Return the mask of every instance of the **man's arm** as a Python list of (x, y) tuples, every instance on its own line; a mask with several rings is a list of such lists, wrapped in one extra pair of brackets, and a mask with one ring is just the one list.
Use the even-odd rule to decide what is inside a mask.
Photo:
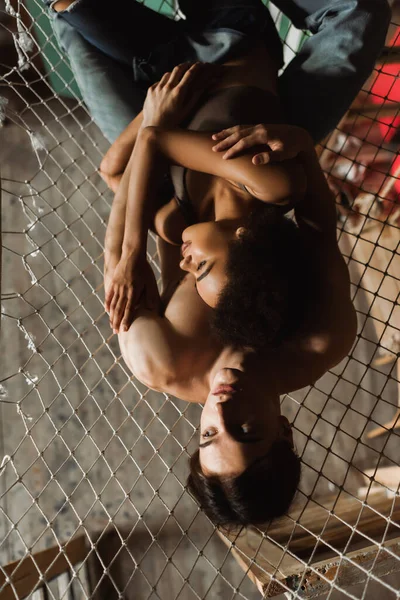
[(305, 42), (279, 79), (279, 93), (289, 122), (304, 128), (310, 133), (315, 143), (321, 141), (337, 124), (370, 74), (382, 48), (390, 21), (391, 12), (387, 0), (273, 0), (274, 4), (286, 14), (297, 28), (309, 30), (312, 34)]
[(303, 166), (307, 181), (307, 189), (301, 201), (296, 205), (294, 210), (297, 223), (302, 230), (310, 234), (314, 233), (319, 234), (323, 241), (335, 246), (337, 246), (336, 230), (337, 226), (337, 216), (335, 199), (328, 185), (319, 163), (311, 137), (303, 130), (300, 132), (301, 138), (301, 150), (299, 154), (299, 158)]
[(152, 389), (167, 393), (176, 380), (176, 375), (179, 371), (178, 366), (181, 341), (177, 336), (171, 324), (166, 318), (143, 308), (137, 311), (134, 321), (127, 332), (119, 333), (119, 343), (124, 360), (135, 377)]

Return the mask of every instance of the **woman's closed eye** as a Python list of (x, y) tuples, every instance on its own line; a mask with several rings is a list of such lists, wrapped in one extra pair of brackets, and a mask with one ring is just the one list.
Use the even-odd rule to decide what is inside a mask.
[(207, 261), (205, 260), (204, 260), (200, 262), (197, 268), (197, 271), (199, 271), (206, 265)]

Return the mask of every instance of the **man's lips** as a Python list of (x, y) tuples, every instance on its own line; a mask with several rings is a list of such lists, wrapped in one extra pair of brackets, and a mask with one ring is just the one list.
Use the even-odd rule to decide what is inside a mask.
[(231, 385), (227, 384), (222, 384), (218, 386), (213, 390), (211, 391), (212, 395), (228, 394), (235, 393), (237, 390), (236, 386)]
[(185, 256), (185, 253), (187, 249), (191, 244), (191, 242), (189, 241), (184, 243), (183, 243), (181, 247), (181, 252), (182, 256)]

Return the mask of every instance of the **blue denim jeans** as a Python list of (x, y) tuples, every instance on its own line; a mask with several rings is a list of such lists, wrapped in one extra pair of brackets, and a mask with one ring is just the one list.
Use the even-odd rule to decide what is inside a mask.
[[(154, 12), (133, 0), (121, 4), (118, 0), (111, 5), (103, 0), (77, 0), (65, 11), (58, 13), (51, 10), (51, 0), (45, 0), (50, 7), (54, 31), (63, 50), (68, 54), (72, 69), (85, 102), (93, 118), (108, 139), (112, 142), (142, 108), (148, 86), (157, 81), (164, 72), (187, 60), (222, 62), (241, 50), (257, 36), (264, 40), (271, 54), (280, 62), (282, 58), (280, 42), (268, 12), (259, 0), (204, 0), (195, 3), (191, 0), (182, 0), (181, 7), (187, 16), (187, 21), (174, 21)], [(286, 68), (279, 81), (279, 92), (289, 122), (305, 127), (317, 142), (333, 129), (367, 78), (383, 45), (390, 18), (390, 11), (386, 0), (274, 0), (275, 4), (292, 20), (296, 27), (309, 30), (312, 34), (299, 53)]]

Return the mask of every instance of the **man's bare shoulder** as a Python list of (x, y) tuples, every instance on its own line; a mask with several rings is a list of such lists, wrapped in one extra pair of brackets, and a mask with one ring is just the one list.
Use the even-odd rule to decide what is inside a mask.
[(344, 259), (335, 241), (326, 241), (318, 235), (312, 235), (313, 244), (309, 246), (309, 257), (312, 276), (311, 291), (308, 295), (304, 321), (298, 328), (292, 339), (285, 344), (280, 354), (282, 362), (286, 365), (284, 387), (286, 392), (313, 384), (328, 370), (340, 362), (350, 351), (357, 333), (357, 315), (351, 299), (349, 272)]

